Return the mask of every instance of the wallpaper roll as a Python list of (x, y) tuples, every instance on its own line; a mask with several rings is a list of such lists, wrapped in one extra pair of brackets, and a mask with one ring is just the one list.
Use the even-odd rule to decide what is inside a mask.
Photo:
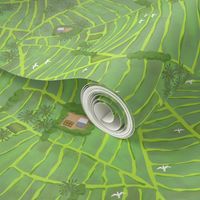
[(104, 0), (100, 1), (96, 0), (40, 0), (14, 1), (2, 0), (0, 4), (0, 155), (0, 199), (68, 199), (72, 200), (101, 199), (149, 199), (177, 199), (198, 200), (200, 193), (199, 187), (200, 175), (200, 146), (199, 142), (200, 136), (200, 63), (199, 55), (200, 43), (199, 2), (195, 0)]

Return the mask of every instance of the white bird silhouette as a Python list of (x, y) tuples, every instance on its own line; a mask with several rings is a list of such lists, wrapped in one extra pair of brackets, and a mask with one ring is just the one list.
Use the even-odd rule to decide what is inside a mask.
[(146, 20), (142, 19), (140, 21), (139, 19), (139, 24), (140, 24)]
[(35, 63), (32, 67), (32, 69), (34, 69), (39, 66), (38, 63)]
[(111, 197), (117, 197), (119, 200), (124, 193), (122, 192), (117, 192), (113, 194), (112, 193)]
[(87, 71), (88, 69), (89, 68), (84, 68), (82, 71), (83, 73)]
[(118, 90), (114, 91), (117, 93), (120, 93), (120, 91)]
[(47, 64), (51, 62), (48, 58), (45, 62), (45, 64)]
[(159, 167), (158, 166), (157, 170), (161, 170), (160, 169), (164, 171), (162, 172), (166, 172), (167, 169), (172, 167), (167, 165), (163, 165)]
[(157, 15), (154, 13), (151, 15), (152, 18)]
[(174, 132), (181, 133), (183, 130), (184, 132), (184, 129), (178, 128), (174, 130)]
[(193, 84), (193, 80), (188, 80), (184, 83), (187, 84), (193, 85), (191, 84)]

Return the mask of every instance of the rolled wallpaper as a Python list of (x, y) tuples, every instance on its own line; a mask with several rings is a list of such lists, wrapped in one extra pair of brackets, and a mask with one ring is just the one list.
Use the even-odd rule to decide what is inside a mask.
[(107, 200), (111, 199), (144, 200), (162, 200), (166, 199), (187, 200), (198, 200), (200, 196), (200, 63), (199, 55), (200, 37), (199, 0), (193, 0), (56, 0), (1, 0), (0, 5), (0, 190), (0, 199), (11, 200), (47, 199), (58, 200), (66, 199), (71, 200)]

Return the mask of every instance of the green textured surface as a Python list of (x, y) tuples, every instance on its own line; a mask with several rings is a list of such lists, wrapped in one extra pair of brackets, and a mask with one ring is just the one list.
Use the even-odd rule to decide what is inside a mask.
[[(199, 37), (200, 33), (199, 22), (199, 0), (172, 1), (158, 0), (136, 2), (129, 0), (122, 1), (118, 0), (87, 0), (60, 1), (47, 0), (7, 1), (1, 0), (0, 6), (0, 132), (0, 200), (31, 199), (64, 199), (101, 200), (118, 199), (110, 196), (118, 191), (125, 193), (120, 199), (135, 200), (174, 199), (179, 200), (198, 200), (200, 195), (200, 89)], [(80, 104), (80, 91), (89, 79), (116, 91), (126, 101), (136, 120), (137, 129), (132, 138), (125, 140), (120, 140), (103, 133), (94, 127), (88, 135), (79, 135), (67, 132), (56, 127), (47, 132), (43, 131), (21, 117), (22, 113), (28, 110), (41, 110), (45, 104), (54, 107), (51, 116), (54, 120), (58, 118), (66, 104), (73, 103)], [(79, 184), (85, 184), (86, 190), (82, 195), (77, 190), (73, 199), (68, 193), (63, 195), (60, 184), (64, 181), (68, 182), (76, 178)], [(73, 27), (73, 32), (65, 35), (55, 35), (55, 29), (62, 25)], [(169, 71), (177, 67), (188, 74), (184, 82), (177, 71)], [(170, 85), (174, 92), (167, 99), (164, 94)], [(164, 62), (163, 58), (170, 54), (170, 61)], [(161, 169), (162, 165), (170, 165), (165, 171)], [(178, 128), (184, 129), (181, 133), (174, 132)], [(36, 62), (39, 67), (32, 68)], [(50, 63), (44, 63), (49, 59)], [(165, 67), (169, 65), (170, 69)]]

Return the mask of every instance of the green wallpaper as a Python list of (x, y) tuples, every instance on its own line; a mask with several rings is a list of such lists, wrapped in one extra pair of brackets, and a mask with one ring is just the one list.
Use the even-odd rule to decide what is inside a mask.
[[(5, 200), (44, 200), (48, 199), (57, 200), (107, 200), (112, 199), (135, 200), (198, 200), (200, 196), (200, 63), (199, 55), (200, 36), (199, 0), (193, 0), (79, 0), (0, 0), (0, 199)], [(80, 100), (80, 91), (86, 84), (91, 82), (102, 85), (119, 95), (126, 103), (135, 120), (136, 130), (131, 138), (124, 140), (118, 139), (106, 134), (91, 124), (83, 131), (71, 130), (61, 127), (60, 123), (68, 112), (84, 115)]]

